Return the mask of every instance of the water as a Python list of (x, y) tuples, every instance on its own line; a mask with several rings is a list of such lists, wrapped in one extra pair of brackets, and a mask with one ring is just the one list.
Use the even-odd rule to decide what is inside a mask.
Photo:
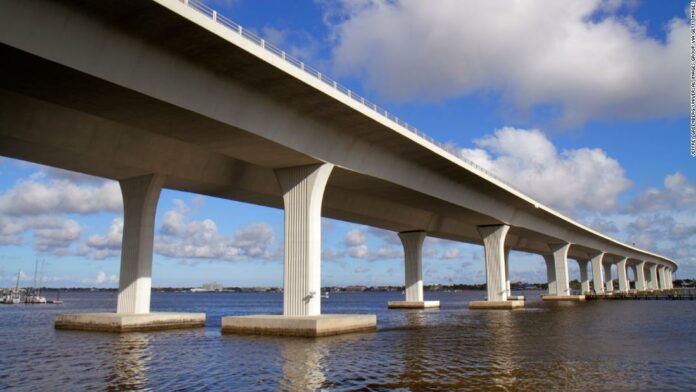
[(426, 293), (427, 298), (443, 302), (440, 310), (411, 311), (386, 309), (387, 301), (401, 299), (401, 293), (338, 293), (323, 301), (324, 313), (377, 313), (379, 332), (314, 339), (220, 335), (220, 318), (224, 315), (279, 313), (282, 306), (281, 294), (221, 293), (153, 293), (152, 310), (207, 312), (206, 328), (145, 333), (118, 334), (53, 330), (53, 317), (57, 313), (114, 311), (115, 293), (62, 293), (63, 305), (0, 305), (0, 389), (43, 391), (106, 390), (358, 390), (497, 390), (574, 391), (693, 390), (696, 380), (696, 362), (693, 358), (696, 347), (696, 301), (592, 301), (587, 303), (547, 304), (539, 302), (537, 293), (524, 293), (530, 301), (524, 311), (471, 311), (466, 308), (469, 300), (481, 299), (483, 292), (457, 293)]

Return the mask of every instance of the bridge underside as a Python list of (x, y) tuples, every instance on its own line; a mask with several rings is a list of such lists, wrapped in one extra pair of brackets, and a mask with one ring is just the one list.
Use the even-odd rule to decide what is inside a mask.
[[(278, 208), (282, 208), (282, 196), (274, 175), (274, 169), (319, 163), (319, 160), (250, 133), (7, 46), (0, 45), (1, 66), (0, 89), (0, 154), (11, 157), (120, 181), (152, 172), (166, 175), (165, 188), (173, 189)], [(322, 214), (327, 217), (368, 225), (394, 231), (426, 230), (430, 236), (471, 243), (482, 243), (476, 229), (480, 225), (500, 224), (497, 220), (392, 183), (337, 166), (330, 177), (325, 196)], [(556, 239), (526, 230), (512, 228), (507, 246), (514, 249), (538, 253), (548, 252), (547, 244)], [(582, 249), (576, 249), (576, 257), (586, 257)]]

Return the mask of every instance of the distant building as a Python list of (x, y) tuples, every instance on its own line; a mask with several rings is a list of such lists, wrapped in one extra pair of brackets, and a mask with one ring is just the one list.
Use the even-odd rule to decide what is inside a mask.
[(191, 289), (191, 292), (205, 292), (218, 291), (222, 291), (223, 289), (222, 285), (216, 282), (210, 282), (212, 283), (207, 283), (203, 284), (201, 288), (195, 288)]

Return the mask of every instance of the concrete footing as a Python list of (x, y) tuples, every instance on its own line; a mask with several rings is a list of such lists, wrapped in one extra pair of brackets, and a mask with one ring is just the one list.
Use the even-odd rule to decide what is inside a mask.
[(436, 308), (440, 308), (440, 301), (388, 301), (388, 308), (399, 309), (417, 309)]
[(326, 315), (310, 316), (257, 315), (245, 316), (228, 316), (222, 318), (222, 333), (254, 335), (317, 337), (350, 333), (359, 332), (376, 332), (376, 315), (330, 314)]
[(508, 301), (525, 301), (525, 297), (523, 296), (516, 295), (512, 295), (507, 297)]
[(64, 314), (57, 315), (55, 319), (55, 328), (59, 329), (93, 331), (110, 332), (127, 332), (160, 330), (201, 327), (205, 325), (206, 313), (174, 313), (154, 312), (156, 313), (136, 314), (114, 313), (86, 313)]
[(516, 300), (508, 300), (506, 301), (473, 301), (469, 302), (469, 309), (507, 309), (524, 308), (524, 301)]
[(585, 301), (586, 299), (585, 295), (565, 295), (561, 296), (555, 295), (543, 295), (541, 300), (548, 301), (574, 301), (578, 302)]

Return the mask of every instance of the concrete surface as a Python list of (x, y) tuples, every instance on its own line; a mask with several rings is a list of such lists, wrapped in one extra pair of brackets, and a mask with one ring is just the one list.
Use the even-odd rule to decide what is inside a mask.
[(473, 301), (469, 302), (469, 309), (500, 309), (502, 310), (509, 309), (524, 308), (524, 301), (509, 301)]
[(57, 315), (55, 319), (55, 329), (77, 330), (111, 332), (127, 332), (160, 330), (201, 327), (205, 326), (205, 321), (206, 317), (205, 313), (178, 313), (152, 312), (154, 313), (140, 314), (100, 313), (86, 313), (64, 314)]
[(440, 308), (440, 301), (388, 301), (388, 308), (392, 308), (397, 309), (401, 308), (406, 309), (415, 309), (436, 308)]
[(222, 333), (254, 335), (295, 336), (308, 337), (317, 337), (359, 332), (376, 332), (376, 315), (330, 314), (306, 316), (262, 315), (240, 316), (228, 316), (222, 318)]
[(525, 297), (520, 295), (509, 295), (507, 298), (508, 301), (525, 301)]
[[(545, 255), (549, 243), (570, 242), (569, 258), (585, 258), (601, 249), (615, 262), (623, 257), (676, 267), (668, 258), (622, 243), (582, 225), (506, 185), (351, 98), (177, 0), (72, 3), (53, 0), (0, 2), (0, 54), (2, 58), (0, 100), (0, 154), (116, 180), (157, 172), (168, 177), (163, 187), (281, 208), (283, 198), (273, 173), (276, 169), (328, 162), (337, 165), (327, 186), (322, 216), (398, 231), (426, 230), (430, 236), (478, 244), (482, 243), (477, 226), (509, 224), (505, 247)], [(17, 22), (32, 19), (31, 24)]]

